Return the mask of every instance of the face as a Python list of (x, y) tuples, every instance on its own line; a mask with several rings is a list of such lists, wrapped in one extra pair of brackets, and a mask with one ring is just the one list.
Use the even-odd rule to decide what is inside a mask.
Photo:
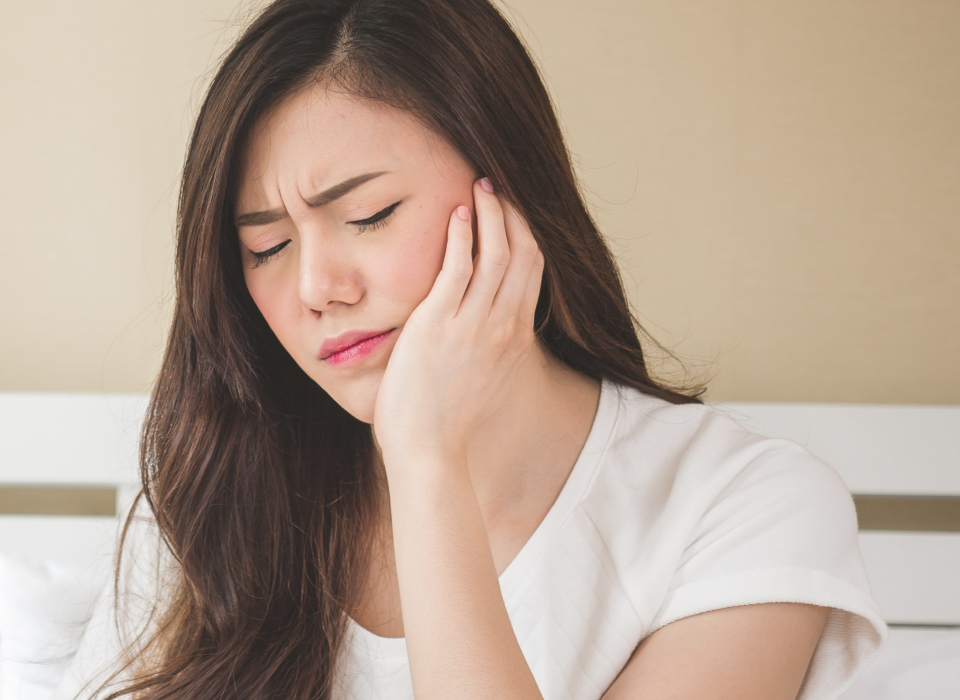
[(315, 86), (289, 99), (263, 120), (247, 147), (235, 213), (247, 287), (274, 334), (302, 369), (353, 416), (371, 423), (379, 384), (395, 341), (411, 313), (429, 292), (441, 268), (450, 216), (456, 206), (467, 205), (473, 213), (472, 184), (478, 174), (442, 139), (425, 129), (413, 117), (380, 103), (364, 100)]

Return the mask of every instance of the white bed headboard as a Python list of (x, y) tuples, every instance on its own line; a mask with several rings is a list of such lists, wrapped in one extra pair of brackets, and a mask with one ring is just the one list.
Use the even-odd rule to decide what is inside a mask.
[[(861, 525), (860, 544), (877, 600), (890, 624), (914, 626), (960, 626), (960, 406), (907, 406), (727, 403), (722, 408), (755, 431), (800, 442), (835, 467), (855, 495)], [(0, 393), (0, 550), (88, 565), (107, 562), (114, 546), (118, 515), (137, 489), (137, 445), (147, 397), (141, 395), (99, 394)]]
[(139, 432), (147, 402), (146, 396), (122, 394), (73, 394), (0, 392), (0, 550), (33, 558), (46, 558), (77, 565), (107, 565), (114, 550), (119, 514), (138, 489), (137, 457)]
[(855, 497), (861, 529), (859, 540), (874, 594), (888, 623), (903, 626), (960, 626), (960, 406), (917, 406), (763, 403), (728, 403), (723, 406), (744, 424), (761, 433), (794, 440), (835, 467)]

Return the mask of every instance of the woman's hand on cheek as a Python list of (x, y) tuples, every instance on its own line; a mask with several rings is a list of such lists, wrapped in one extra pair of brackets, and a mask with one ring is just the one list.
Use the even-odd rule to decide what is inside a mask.
[(485, 180), (473, 184), (478, 227), (478, 254), (472, 261), (473, 234), (469, 208), (460, 205), (451, 215), (443, 266), (429, 294), (411, 314), (395, 344), (379, 388), (374, 415), (374, 431), (389, 472), (394, 458), (440, 457), (464, 460), (472, 433), (502, 405), (517, 372), (534, 344), (534, 315), (542, 277), (543, 257), (527, 225), (507, 202), (502, 203)]

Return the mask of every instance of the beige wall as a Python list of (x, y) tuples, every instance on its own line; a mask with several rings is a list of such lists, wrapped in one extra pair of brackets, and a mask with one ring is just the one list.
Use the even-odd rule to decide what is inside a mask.
[[(635, 306), (650, 332), (689, 360), (694, 370), (710, 373), (712, 399), (936, 403), (960, 403), (960, 3), (945, 0), (762, 2), (511, 0), (508, 10), (543, 65), (599, 220), (620, 257)], [(0, 192), (5, 263), (0, 279), (0, 390), (143, 391), (150, 387), (162, 349), (171, 289), (172, 216), (179, 165), (204, 77), (241, 18), (233, 0), (166, 0), (160, 3), (9, 0), (0, 5)]]

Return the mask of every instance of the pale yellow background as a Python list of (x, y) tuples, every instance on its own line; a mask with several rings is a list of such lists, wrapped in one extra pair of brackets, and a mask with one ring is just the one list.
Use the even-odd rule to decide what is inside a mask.
[[(619, 257), (634, 305), (650, 332), (687, 359), (692, 370), (712, 376), (710, 399), (960, 404), (960, 4), (954, 0), (842, 1), (514, 0), (507, 10), (543, 66), (596, 214)], [(147, 391), (158, 367), (170, 307), (173, 210), (184, 147), (206, 78), (244, 17), (234, 0), (86, 0), (4, 0), (0, 7), (0, 197), (3, 267), (0, 277), (0, 390)]]

